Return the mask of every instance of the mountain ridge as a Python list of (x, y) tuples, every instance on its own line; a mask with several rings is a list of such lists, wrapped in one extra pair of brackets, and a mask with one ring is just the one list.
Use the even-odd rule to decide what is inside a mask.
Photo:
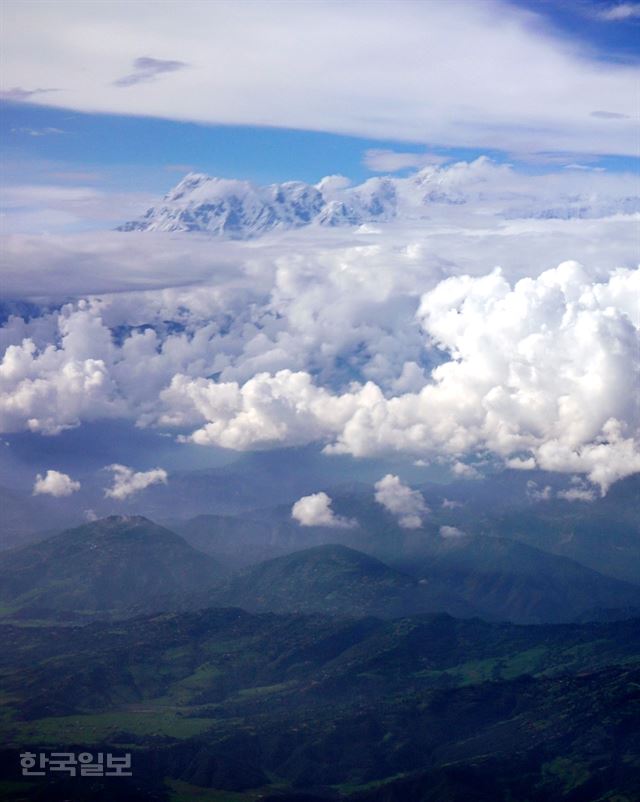
[(589, 185), (582, 191), (561, 194), (545, 192), (539, 197), (533, 199), (508, 166), (497, 164), (483, 155), (474, 161), (440, 166), (428, 166), (408, 177), (374, 176), (355, 186), (342, 176), (327, 176), (315, 185), (296, 180), (261, 186), (245, 180), (221, 178), (200, 173), (189, 173), (139, 219), (128, 221), (117, 227), (119, 231), (199, 232), (218, 237), (240, 240), (251, 239), (276, 230), (290, 230), (310, 226), (322, 228), (355, 227), (403, 219), (422, 220), (431, 216), (436, 210), (481, 203), (504, 219), (532, 218), (545, 219), (595, 218), (618, 214), (633, 214), (640, 211), (640, 198), (619, 190), (611, 194), (593, 192)]
[(140, 516), (112, 516), (58, 533), (40, 542), (0, 554), (0, 600), (10, 610), (43, 610), (103, 612), (133, 604), (164, 593), (190, 591), (194, 585), (213, 585), (223, 573), (215, 559), (194, 549), (178, 535)]

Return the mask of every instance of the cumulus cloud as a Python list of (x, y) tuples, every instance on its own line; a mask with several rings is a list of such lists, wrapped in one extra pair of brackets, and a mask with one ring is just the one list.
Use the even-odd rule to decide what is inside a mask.
[(467, 464), (459, 460), (454, 460), (450, 467), (450, 470), (454, 477), (473, 480), (482, 478), (482, 473), (473, 465)]
[(579, 476), (573, 476), (570, 481), (570, 487), (566, 489), (558, 491), (557, 497), (570, 502), (574, 502), (578, 501), (582, 502), (589, 503), (595, 500), (596, 494), (593, 488)]
[(464, 532), (458, 528), (453, 526), (444, 525), (439, 528), (439, 533), (442, 538), (447, 539), (454, 539), (466, 536)]
[(441, 506), (445, 509), (454, 509), (462, 507), (463, 505), (461, 502), (444, 498)]
[(81, 421), (118, 415), (124, 411), (124, 406), (118, 399), (114, 380), (110, 377), (108, 364), (112, 353), (111, 333), (97, 319), (84, 315), (82, 305), (68, 317), (58, 320), (59, 347), (52, 343), (39, 347), (33, 339), (26, 337), (18, 344), (7, 346), (0, 368), (0, 424), (5, 432), (25, 429), (46, 434), (53, 434), (78, 425)]
[(63, 497), (68, 496), (79, 490), (81, 486), (80, 482), (73, 480), (68, 474), (49, 469), (44, 476), (38, 473), (33, 488), (33, 494), (36, 495), (44, 494), (56, 497)]
[(592, 502), (597, 497), (593, 490), (578, 488), (571, 488), (567, 490), (558, 492), (558, 497), (565, 500), (570, 501)]
[(291, 517), (303, 526), (323, 526), (335, 528), (351, 528), (357, 525), (355, 521), (336, 515), (331, 507), (332, 499), (323, 491), (300, 498), (292, 507)]
[(387, 474), (375, 484), (375, 500), (397, 518), (401, 528), (414, 529), (422, 526), (423, 517), (429, 513), (429, 509), (424, 500), (421, 493), (402, 483), (397, 475)]
[(553, 498), (554, 493), (552, 488), (549, 484), (541, 488), (534, 480), (528, 480), (526, 487), (526, 493), (528, 498), (533, 502), (547, 501)]
[[(328, 453), (347, 453), (357, 456), (402, 452), (413, 455), (449, 454), (456, 472), (463, 473), (461, 458), (485, 450), (517, 467), (586, 474), (604, 492), (614, 480), (640, 470), (640, 454), (637, 443), (638, 414), (635, 387), (638, 358), (638, 322), (633, 300), (638, 294), (639, 271), (616, 270), (607, 282), (592, 284), (578, 263), (570, 262), (510, 286), (499, 269), (479, 279), (466, 276), (445, 279), (423, 297), (417, 315), (428, 343), (449, 357), (431, 371), (430, 379), (420, 391), (389, 397), (372, 380), (337, 394), (315, 384), (308, 372), (283, 370), (273, 374), (259, 373), (243, 385), (177, 376), (162, 397), (177, 423), (186, 423), (201, 415), (207, 422), (192, 434), (193, 442), (243, 449), (279, 442), (292, 445), (326, 439)], [(166, 413), (162, 421), (172, 422)]]
[(158, 483), (166, 484), (168, 477), (167, 473), (164, 469), (156, 468), (148, 471), (136, 472), (131, 468), (120, 464), (112, 464), (105, 469), (113, 472), (113, 485), (105, 490), (105, 496), (111, 498), (118, 500), (122, 500), (151, 486)]
[(120, 78), (113, 82), (116, 87), (128, 87), (154, 80), (160, 75), (177, 71), (183, 69), (188, 66), (185, 62), (174, 60), (168, 60), (146, 57), (136, 58), (133, 64), (134, 69), (133, 72)]
[[(83, 111), (142, 115), (217, 124), (267, 125), (362, 136), (390, 141), (426, 141), (440, 145), (497, 148), (523, 152), (542, 151), (636, 155), (636, 124), (630, 119), (606, 128), (588, 113), (595, 108), (610, 108), (632, 116), (638, 78), (636, 66), (603, 61), (584, 48), (568, 46), (565, 38), (553, 34), (536, 11), (498, 0), (459, 0), (455, 3), (386, 0), (369, 4), (364, 15), (359, 3), (277, 3), (182, 0), (153, 0), (140, 4), (59, 2), (54, 13), (33, 22), (30, 4), (15, 3), (3, 26), (3, 71), (8, 85), (44, 86), (53, 79), (62, 89), (49, 99), (58, 106)], [(175, 61), (148, 57), (114, 87), (112, 79), (129, 65), (132, 42), (144, 42), (149, 54), (186, 53), (198, 69), (172, 71), (170, 81), (149, 80)], [(608, 19), (634, 17), (637, 3), (624, 3), (609, 10)], [(33, 59), (33, 53), (47, 53), (47, 59)], [(128, 36), (112, 35), (125, 27)], [(389, 36), (389, 19), (393, 20), (393, 37)]]
[(584, 502), (591, 502), (595, 500), (597, 496), (595, 489), (581, 477), (576, 475), (571, 477), (569, 487), (555, 492), (549, 484), (541, 488), (533, 479), (527, 482), (527, 496), (532, 502), (546, 501), (556, 498), (571, 502), (579, 501)]

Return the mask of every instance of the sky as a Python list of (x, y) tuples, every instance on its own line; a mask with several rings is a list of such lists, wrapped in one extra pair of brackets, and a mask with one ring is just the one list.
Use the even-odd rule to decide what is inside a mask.
[(391, 6), (388, 2), (214, 3), (173, 3), (50, 2), (4, 3), (2, 142), (4, 169), (42, 181), (62, 173), (96, 173), (95, 182), (156, 192), (171, 186), (171, 175), (185, 168), (264, 182), (291, 179), (314, 181), (335, 171), (360, 181), (368, 170), (365, 153), (371, 150), (393, 150), (418, 155), (427, 151), (460, 159), (488, 152), (505, 159), (530, 161), (551, 152), (574, 153), (616, 167), (639, 155), (635, 128), (639, 21), (637, 3), (537, 2), (510, 3), (456, 1), (454, 15), (444, 3), (394, 2), (392, 29), (388, 23)]
[[(626, 299), (637, 278), (638, 116), (640, 3), (578, 0), (323, 1), (158, 2), (7, 0), (2, 9), (0, 149), (2, 190), (3, 282), (0, 383), (5, 437), (2, 477), (41, 475), (41, 487), (74, 488), (74, 478), (45, 480), (62, 442), (85, 427), (129, 426), (154, 435), (134, 436), (122, 458), (105, 453), (105, 463), (151, 469), (206, 463), (205, 454), (310, 446), (359, 459), (398, 459), (459, 475), (482, 472), (482, 466), (535, 467), (587, 476), (599, 493), (640, 465), (632, 380), (638, 329)], [(268, 184), (295, 180), (314, 185), (332, 175), (331, 203), (357, 204), (381, 187), (364, 181), (390, 175), (399, 206), (392, 219), (355, 228), (289, 230), (244, 242), (158, 232), (123, 234), (113, 228), (142, 214), (191, 171), (250, 183), (252, 203), (261, 203)], [(420, 203), (421, 174), (437, 189), (427, 210)]]

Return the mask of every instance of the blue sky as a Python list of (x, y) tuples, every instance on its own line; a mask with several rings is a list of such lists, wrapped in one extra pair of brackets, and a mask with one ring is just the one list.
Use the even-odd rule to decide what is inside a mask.
[[(517, 163), (525, 172), (545, 172), (556, 169), (556, 160), (527, 162), (497, 149), (431, 147), (427, 144), (368, 139), (317, 132), (250, 126), (207, 125), (145, 117), (84, 113), (29, 104), (4, 102), (0, 119), (0, 136), (2, 140), (2, 169), (7, 183), (22, 182), (48, 183), (61, 179), (124, 190), (144, 190), (155, 193), (163, 192), (187, 172), (194, 171), (230, 178), (248, 179), (259, 183), (298, 180), (314, 183), (325, 175), (340, 174), (359, 182), (377, 173), (365, 165), (365, 154), (371, 149), (420, 154), (427, 152), (447, 160), (471, 160), (485, 154), (500, 162)], [(633, 157), (599, 156), (586, 158), (589, 164), (603, 166), (611, 170), (633, 170), (638, 163)]]
[[(186, 172), (193, 170), (223, 177), (247, 179), (262, 183), (287, 180), (317, 181), (325, 175), (343, 174), (358, 182), (373, 174), (363, 163), (363, 155), (369, 149), (387, 149), (423, 153), (425, 145), (335, 135), (319, 132), (249, 126), (216, 126), (142, 117), (101, 114), (88, 114), (28, 104), (5, 103), (0, 123), (4, 148), (4, 165), (11, 179), (25, 180), (25, 170), (32, 170), (34, 181), (65, 170), (95, 173), (123, 188), (143, 188), (153, 191), (162, 191)], [(480, 148), (448, 149), (440, 147), (428, 151), (453, 159), (472, 159), (488, 151)]]
[[(606, 0), (519, 0), (514, 5), (531, 10), (541, 15), (551, 27), (565, 37), (576, 41), (589, 48), (595, 56), (605, 61), (637, 62), (640, 55), (640, 5), (636, 3), (610, 2)], [(606, 17), (616, 8), (622, 9), (620, 19)], [(628, 16), (624, 16), (625, 6)]]

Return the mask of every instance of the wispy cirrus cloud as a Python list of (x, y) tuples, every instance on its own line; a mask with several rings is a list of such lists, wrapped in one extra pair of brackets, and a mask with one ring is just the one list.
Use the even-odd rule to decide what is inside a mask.
[(640, 19), (640, 3), (630, 2), (632, 3), (623, 3), (617, 4), (605, 9), (600, 9), (595, 12), (595, 16), (599, 19), (609, 22), (623, 22), (635, 19)]
[(144, 56), (136, 59), (133, 63), (134, 70), (129, 74), (122, 77), (113, 82), (113, 85), (119, 87), (128, 87), (155, 80), (159, 76), (168, 73), (176, 72), (189, 66), (187, 63), (176, 60), (168, 60), (160, 59)]
[(39, 137), (53, 135), (60, 135), (66, 133), (61, 129), (54, 127), (33, 128), (31, 127), (21, 127), (17, 128), (12, 128), (10, 133), (18, 134), (22, 134), (33, 137)]
[(55, 88), (38, 88), (29, 90), (19, 86), (17, 86), (4, 90), (0, 90), (0, 100), (15, 102), (27, 101), (35, 95), (39, 94), (60, 91)]
[(590, 116), (597, 119), (616, 120), (629, 119), (631, 115), (624, 114), (622, 113), (603, 110), (595, 110), (590, 113)]

